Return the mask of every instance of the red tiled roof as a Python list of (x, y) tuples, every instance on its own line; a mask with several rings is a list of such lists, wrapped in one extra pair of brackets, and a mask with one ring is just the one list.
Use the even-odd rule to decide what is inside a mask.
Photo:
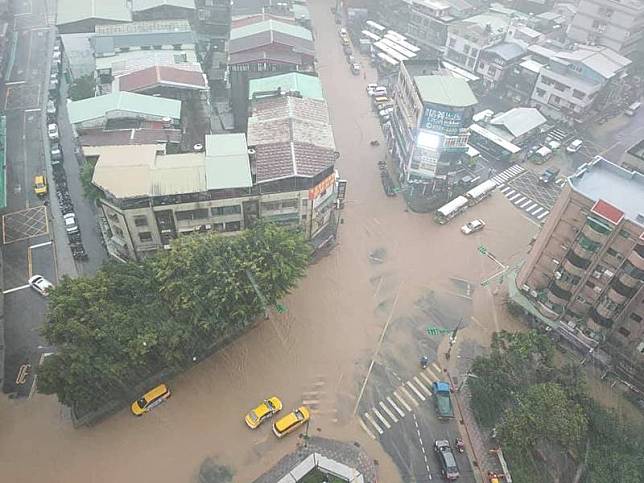
[(292, 176), (307, 177), (313, 177), (334, 164), (335, 160), (335, 154), (333, 150), (327, 149), (309, 144), (292, 142), (277, 143), (260, 145), (256, 146), (256, 179), (258, 183), (269, 181)]
[(618, 209), (606, 201), (599, 199), (591, 209), (591, 213), (592, 212), (598, 215), (616, 225), (619, 223), (624, 216), (624, 212)]
[(157, 65), (151, 67), (126, 74), (118, 77), (118, 82), (119, 90), (124, 91), (135, 92), (151, 88), (160, 85), (192, 89), (207, 89), (207, 84), (203, 72), (179, 69), (174, 67)]
[(274, 15), (272, 14), (260, 13), (237, 18), (233, 18), (231, 22), (231, 29), (236, 28), (270, 19), (279, 21), (283, 23), (296, 24), (295, 18), (292, 18)]

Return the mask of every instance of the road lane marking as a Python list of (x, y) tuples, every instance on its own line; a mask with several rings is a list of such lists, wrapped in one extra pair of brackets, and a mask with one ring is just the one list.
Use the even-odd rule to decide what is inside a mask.
[(532, 203), (534, 202), (530, 199), (529, 199), (522, 204), (520, 206), (521, 209), (525, 208), (527, 205)]
[(386, 398), (387, 400), (394, 409), (398, 412), (401, 417), (401, 418), (405, 416), (405, 414), (394, 402), (391, 397), (387, 396)]
[(500, 190), (502, 193), (506, 193), (507, 191), (511, 190), (511, 187), (507, 186)]
[(397, 417), (396, 417), (390, 409), (385, 405), (383, 401), (379, 401), (379, 404), (381, 407), (387, 414), (390, 417), (394, 423), (397, 423), (398, 421)]
[(375, 440), (376, 438), (376, 437), (368, 428), (362, 419), (363, 418), (358, 418), (359, 423), (362, 428), (368, 435), (370, 437)]
[(425, 401), (426, 399), (424, 395), (408, 380), (407, 383), (408, 387), (413, 390), (416, 395), (422, 400), (420, 401)]
[(387, 429), (390, 429), (391, 427), (390, 423), (386, 420), (382, 414), (374, 407), (373, 406), (372, 410), (376, 416), (384, 425)]
[(52, 241), (47, 241), (49, 242), (45, 242), (34, 245), (31, 245), (29, 248), (33, 249), (42, 247), (51, 245), (52, 243)]
[(400, 388), (401, 390), (415, 406), (419, 406), (419, 402), (411, 395), (404, 386), (401, 386)]
[(538, 213), (544, 210), (542, 209), (544, 208), (540, 207), (539, 208), (535, 210), (530, 214), (534, 216)]
[(382, 435), (384, 431), (382, 429), (375, 421), (371, 416), (369, 413), (365, 412), (364, 415), (367, 420), (371, 423), (378, 432), (378, 433)]
[(420, 375), (427, 383), (431, 385), (433, 382), (432, 380), (423, 373), (420, 373)]
[(526, 207), (525, 210), (525, 211), (529, 212), (531, 210), (536, 206), (537, 206), (537, 204), (536, 202), (532, 202), (532, 204)]
[(436, 363), (432, 363), (431, 366), (437, 370), (438, 374), (442, 374), (442, 370)]
[(519, 193), (514, 194), (512, 197), (510, 197), (507, 199), (512, 202), (514, 200), (521, 196), (521, 194)]
[(527, 198), (524, 196), (523, 196), (519, 198), (515, 201), (514, 202), (515, 205), (517, 205), (522, 202), (526, 200)]
[(416, 376), (413, 378), (416, 383), (430, 396), (432, 395), (431, 391), (423, 384), (417, 376)]
[(412, 414), (414, 422), (416, 429), (417, 435), (423, 455), (426, 470), (428, 474), (428, 479), (432, 481), (432, 476), (427, 456), (427, 453), (425, 449), (423, 441), (421, 436), (419, 427), (415, 414)]
[(407, 403), (398, 393), (394, 391), (394, 395), (398, 400), (407, 410), (407, 411), (411, 412), (412, 410), (410, 406)]
[(549, 211), (546, 210), (543, 214), (542, 212), (539, 216), (536, 217), (540, 220), (542, 219), (549, 214)]
[(16, 287), (3, 291), (3, 294), (7, 294), (24, 289), (30, 287), (29, 284), (27, 284), (22, 286)]
[(431, 377), (434, 378), (435, 381), (439, 381), (440, 380), (440, 376), (441, 372), (439, 370), (437, 376), (436, 373), (429, 368), (427, 368), (426, 371), (430, 373)]

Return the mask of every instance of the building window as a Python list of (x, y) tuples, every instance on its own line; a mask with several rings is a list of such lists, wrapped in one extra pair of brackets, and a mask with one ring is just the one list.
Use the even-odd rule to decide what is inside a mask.
[(478, 49), (474, 49), (474, 47), (471, 51), (470, 55), (474, 57), (476, 57), (478, 55), (479, 51)]
[(134, 216), (134, 222), (135, 226), (139, 227), (146, 226), (148, 225), (148, 221), (146, 216), (144, 215), (138, 215)]
[(631, 313), (629, 317), (632, 320), (638, 323), (639, 323), (642, 321), (642, 317), (635, 313)]
[(305, 199), (302, 199), (301, 205), (302, 203), (302, 208), (307, 208), (309, 203), (309, 200)]
[(484, 62), (480, 61), (479, 63), (479, 67), (480, 69), (484, 69), (486, 64)]
[(139, 234), (139, 238), (141, 242), (148, 242), (152, 241), (152, 236), (151, 232), (140, 232)]
[(157, 50), (161, 50), (162, 49), (162, 45), (155, 45), (154, 44), (153, 49)]
[(241, 224), (238, 220), (234, 222), (229, 222), (225, 224), (225, 230), (226, 232), (230, 232), (239, 231), (241, 228)]
[(490, 66), (488, 70), (488, 74), (491, 76), (495, 76), (497, 72), (497, 69), (494, 67)]
[(547, 92), (543, 89), (537, 88), (536, 91), (537, 96), (542, 97), (544, 97), (546, 93)]
[(123, 230), (121, 228), (117, 227), (113, 227), (113, 230), (116, 235), (122, 238), (123, 236)]
[(182, 50), (182, 44), (174, 44), (173, 47), (174, 50)]
[(218, 216), (235, 215), (241, 213), (241, 205), (228, 205), (230, 206), (215, 207), (211, 209), (212, 216)]
[(619, 231), (619, 235), (626, 239), (628, 239), (630, 236), (629, 232), (626, 230), (622, 229)]
[(593, 282), (589, 281), (587, 281), (585, 285), (590, 288), (592, 289), (595, 288), (595, 284)]
[(175, 213), (177, 221), (188, 221), (208, 218), (208, 208), (203, 208), (199, 209), (182, 211), (176, 211)]
[(225, 228), (224, 225), (224, 223), (216, 223), (213, 225), (213, 229), (218, 232), (224, 232)]
[(263, 202), (261, 204), (262, 211), (292, 210), (298, 208), (299, 204), (298, 199), (292, 199), (290, 200), (282, 200)]
[(463, 52), (467, 55), (469, 55), (470, 51), (470, 46), (466, 44), (466, 45), (463, 46)]
[(456, 42), (455, 38), (450, 38), (449, 41), (449, 47), (454, 47), (454, 46)]
[(576, 89), (574, 89), (572, 95), (575, 98), (580, 100), (584, 99), (585, 95), (585, 93)]
[(627, 329), (623, 327), (620, 327), (618, 330), (618, 331), (621, 335), (625, 337), (629, 337), (630, 333), (631, 332)]

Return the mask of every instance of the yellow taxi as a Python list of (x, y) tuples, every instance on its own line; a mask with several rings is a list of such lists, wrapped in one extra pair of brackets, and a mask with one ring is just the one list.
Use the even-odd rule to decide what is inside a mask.
[(245, 417), (246, 424), (252, 429), (254, 429), (261, 425), (265, 420), (273, 416), (283, 408), (282, 403), (279, 398), (274, 396), (264, 400), (260, 405), (250, 411)]
[(165, 384), (160, 384), (145, 394), (138, 400), (132, 403), (131, 408), (132, 413), (137, 416), (140, 416), (167, 400), (172, 394)]
[(46, 195), (48, 190), (47, 184), (45, 176), (41, 175), (39, 175), (34, 177), (34, 191), (37, 196), (42, 197)]
[(302, 406), (275, 422), (273, 426), (273, 432), (279, 439), (300, 427), (310, 419), (310, 412), (308, 408), (304, 406)]

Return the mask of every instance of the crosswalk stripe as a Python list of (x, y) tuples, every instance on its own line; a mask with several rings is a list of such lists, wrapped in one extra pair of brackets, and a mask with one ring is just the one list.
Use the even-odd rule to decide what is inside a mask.
[(522, 202), (526, 200), (528, 198), (525, 196), (521, 196), (521, 197), (513, 201), (514, 204), (517, 205)]
[(385, 412), (391, 418), (394, 423), (396, 423), (399, 421), (398, 420), (391, 410), (385, 405), (383, 401), (379, 401), (379, 404), (381, 407)]
[(542, 207), (539, 207), (539, 208), (535, 210), (531, 213), (530, 214), (534, 216), (538, 213), (539, 213), (544, 210)]
[(510, 197), (508, 197), (508, 200), (512, 202), (513, 201), (517, 198), (521, 196), (521, 194), (519, 193), (517, 193), (515, 194)]
[(520, 205), (520, 208), (524, 208), (529, 204), (533, 203), (534, 202), (530, 199), (526, 199), (528, 200), (526, 201)]
[[(438, 366), (435, 362), (431, 364), (431, 368), (432, 366), (436, 371), (438, 374), (442, 374), (442, 370), (440, 366)], [(430, 367), (429, 369), (431, 369)]]
[(540, 220), (542, 219), (549, 214), (549, 211), (544, 211), (546, 212), (542, 213), (538, 216), (536, 217)]
[(423, 373), (421, 371), (420, 375), (427, 383), (431, 385), (433, 381)]
[(390, 404), (398, 413), (402, 418), (403, 416), (404, 418), (405, 414), (394, 402), (391, 397), (387, 396), (386, 398), (387, 400)]
[(407, 383), (408, 387), (413, 390), (416, 395), (422, 400), (420, 401), (425, 401), (426, 399), (424, 395), (408, 380)]
[(369, 413), (365, 412), (364, 415), (367, 420), (371, 423), (378, 432), (378, 433), (382, 435), (383, 434), (383, 430), (382, 429), (375, 421), (371, 416)]
[(410, 406), (407, 403), (398, 393), (394, 391), (394, 395), (398, 400), (407, 410), (407, 411), (411, 412), (412, 410)]
[(543, 208), (539, 205), (537, 203), (534, 207), (529, 210), (529, 213), (534, 215), (536, 213)]
[(511, 189), (510, 191), (504, 193), (505, 196), (509, 198), (511, 196), (516, 193), (517, 193), (516, 190)]
[(433, 380), (439, 381), (442, 378), (440, 377), (442, 373), (440, 370), (435, 372), (435, 371), (430, 368), (427, 368), (426, 370), (431, 376)]
[(504, 188), (507, 186), (502, 183), (500, 183), (500, 182), (493, 179), (491, 180), (493, 181), (497, 184), (497, 188), (500, 189)]
[(506, 186), (506, 187), (500, 190), (503, 193), (505, 193), (511, 190), (511, 187), (510, 186)]
[(414, 376), (414, 380), (430, 397), (432, 394), (432, 392), (422, 383), (418, 377)]
[(363, 429), (371, 438), (375, 440), (376, 438), (375, 436), (369, 429), (362, 419), (362, 418), (359, 417), (358, 419), (359, 423)]
[(376, 416), (384, 425), (388, 430), (389, 428), (390, 430), (391, 426), (389, 423), (379, 411), (374, 407), (372, 410)]
[(415, 406), (419, 406), (419, 403), (414, 398), (404, 386), (401, 386), (400, 389)]
[(537, 206), (537, 203), (536, 202), (532, 202), (532, 204), (531, 204), (524, 209), (528, 212), (536, 206)]

